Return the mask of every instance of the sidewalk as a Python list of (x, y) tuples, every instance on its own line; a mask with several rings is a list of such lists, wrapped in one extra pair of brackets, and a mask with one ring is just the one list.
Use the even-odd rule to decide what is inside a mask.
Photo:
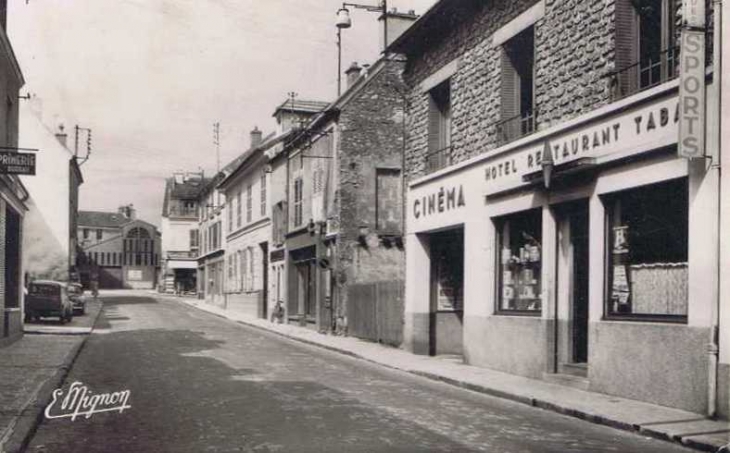
[(730, 442), (730, 422), (708, 420), (699, 414), (582, 390), (468, 365), (446, 358), (415, 355), (405, 351), (350, 337), (324, 335), (311, 330), (288, 324), (277, 324), (222, 309), (196, 299), (157, 294), (161, 297), (170, 298), (208, 312), (243, 324), (273, 332), (288, 338), (366, 360), (380, 365), (486, 394), (504, 398), (593, 422), (683, 444), (702, 451), (714, 451)]
[(84, 344), (93, 325), (101, 310), (101, 303), (95, 302), (86, 316), (77, 318), (79, 327), (61, 326), (30, 324), (25, 328), (26, 333), (21, 339), (0, 350), (0, 452), (20, 452), (42, 419), (44, 409), (49, 402), (53, 390), (60, 387)]

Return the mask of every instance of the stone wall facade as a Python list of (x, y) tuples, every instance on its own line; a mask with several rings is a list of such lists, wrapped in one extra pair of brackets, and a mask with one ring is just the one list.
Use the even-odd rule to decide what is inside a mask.
[[(428, 93), (422, 92), (420, 85), (426, 78), (454, 60), (458, 60), (458, 68), (451, 80), (453, 164), (497, 148), (495, 124), (500, 120), (500, 46), (493, 46), (492, 37), (495, 32), (537, 3), (533, 0), (501, 0), (494, 2), (482, 2), (445, 13), (444, 23), (459, 23), (442, 32), (408, 56), (408, 65), (403, 77), (409, 88), (407, 126), (409, 132), (406, 149), (406, 175), (410, 180), (425, 174), (425, 157), (428, 147)], [(558, 124), (607, 104), (610, 100), (610, 78), (604, 77), (615, 70), (614, 2), (603, 0), (545, 0), (545, 16), (535, 24), (535, 102), (538, 130)]]
[[(341, 109), (338, 121), (339, 154), (338, 179), (336, 202), (339, 220), (339, 236), (337, 244), (337, 277), (339, 289), (339, 303), (335, 309), (337, 318), (346, 317), (349, 286), (356, 284), (368, 284), (386, 281), (403, 281), (404, 258), (402, 242), (389, 238), (402, 232), (402, 212), (398, 231), (378, 231), (376, 208), (377, 198), (376, 191), (377, 169), (397, 171), (402, 171), (405, 101), (401, 76), (404, 66), (402, 61), (395, 59), (382, 62), (384, 66)], [(392, 206), (401, 206), (402, 191), (387, 203)]]

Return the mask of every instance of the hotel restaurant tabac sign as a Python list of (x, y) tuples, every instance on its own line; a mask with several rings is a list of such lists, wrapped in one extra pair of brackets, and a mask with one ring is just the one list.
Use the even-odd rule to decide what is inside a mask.
[(0, 174), (33, 175), (36, 173), (36, 155), (29, 153), (22, 153), (14, 151), (0, 150)]
[(628, 111), (623, 111), (618, 115), (567, 132), (549, 136), (526, 148), (521, 148), (490, 160), (483, 167), (482, 181), (486, 181), (486, 195), (494, 194), (524, 185), (523, 175), (540, 171), (546, 139), (550, 143), (555, 171), (559, 173), (561, 165), (582, 158), (594, 158), (598, 164), (621, 159), (650, 150), (676, 144), (678, 137), (678, 125), (680, 118), (678, 98), (674, 96)]
[(552, 152), (554, 172), (559, 175), (563, 164), (583, 158), (591, 158), (598, 165), (608, 162), (617, 161), (649, 151), (677, 144), (680, 118), (678, 96), (674, 95), (649, 102), (637, 107), (615, 110), (595, 120), (536, 139), (531, 144), (502, 152), (493, 156), (487, 153), (463, 169), (452, 172), (432, 180), (427, 179), (412, 186), (408, 192), (408, 230), (415, 232), (450, 226), (465, 222), (477, 207), (484, 204), (484, 197), (529, 185), (522, 176), (540, 172), (545, 144), (549, 142)]

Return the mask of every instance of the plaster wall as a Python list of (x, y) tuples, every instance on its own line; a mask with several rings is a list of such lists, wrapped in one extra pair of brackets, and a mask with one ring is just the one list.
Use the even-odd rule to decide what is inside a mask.
[(653, 403), (704, 414), (707, 407), (707, 360), (706, 347), (709, 329), (682, 325), (627, 322), (595, 322), (590, 325), (589, 372), (590, 390)]

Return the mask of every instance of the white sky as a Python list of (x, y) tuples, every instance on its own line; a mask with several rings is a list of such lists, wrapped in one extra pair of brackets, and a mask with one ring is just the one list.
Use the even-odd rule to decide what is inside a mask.
[[(73, 148), (73, 124), (93, 128), (91, 159), (82, 167), (85, 182), (81, 189), (81, 209), (114, 210), (121, 205), (133, 202), (141, 218), (159, 225), (165, 178), (174, 171), (203, 169), (212, 176), (216, 166), (211, 124), (221, 122), (221, 158), (222, 166), (248, 147), (250, 130), (256, 125), (267, 134), (275, 128), (272, 112), (292, 90), (302, 99), (334, 100), (336, 92), (337, 65), (335, 16), (342, 0), (28, 0), (9, 0), (8, 26), (10, 38), (27, 82), (21, 93), (32, 93), (43, 101), (44, 121), (52, 127), (64, 122)], [(343, 31), (343, 70), (353, 61), (371, 63), (378, 58), (379, 35), (376, 14), (352, 9), (353, 28)], [(436, 0), (390, 0), (388, 6), (423, 14)], [(34, 147), (20, 137), (20, 147)], [(378, 4), (376, 0), (355, 3)]]

